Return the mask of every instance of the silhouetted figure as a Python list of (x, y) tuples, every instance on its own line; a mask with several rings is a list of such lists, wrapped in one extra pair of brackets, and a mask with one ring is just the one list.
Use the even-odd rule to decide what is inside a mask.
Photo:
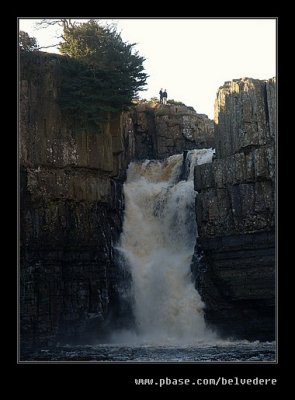
[(161, 88), (159, 93), (160, 97), (160, 102), (162, 105), (163, 101), (163, 89)]
[(166, 89), (165, 89), (162, 95), (163, 97), (163, 104), (167, 104), (167, 95), (168, 97), (167, 93)]

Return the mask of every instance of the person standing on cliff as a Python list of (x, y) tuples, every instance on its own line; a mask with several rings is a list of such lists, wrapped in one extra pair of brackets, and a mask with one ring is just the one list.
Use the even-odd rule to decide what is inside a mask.
[(160, 104), (164, 103), (163, 102), (163, 89), (161, 88), (159, 93), (160, 97)]
[(167, 97), (168, 97), (166, 89), (165, 89), (163, 93), (163, 104), (167, 104)]

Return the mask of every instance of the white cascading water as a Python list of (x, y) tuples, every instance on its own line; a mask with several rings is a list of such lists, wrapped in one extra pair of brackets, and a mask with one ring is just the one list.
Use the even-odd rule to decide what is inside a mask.
[(212, 161), (213, 149), (189, 150), (186, 158), (187, 180), (179, 180), (182, 172), (183, 155), (174, 155), (163, 161), (155, 161), (133, 162), (129, 165), (127, 179), (124, 185), (124, 192), (126, 204), (123, 227), (123, 231), (118, 249), (123, 256), (132, 276), (132, 294), (134, 301), (133, 305), (137, 329), (137, 336), (144, 341), (158, 344), (165, 343), (190, 343), (198, 341), (205, 341), (214, 335), (206, 327), (203, 314), (204, 305), (192, 281), (190, 266), (196, 240), (197, 232), (195, 213), (195, 195), (193, 177), (194, 165)]

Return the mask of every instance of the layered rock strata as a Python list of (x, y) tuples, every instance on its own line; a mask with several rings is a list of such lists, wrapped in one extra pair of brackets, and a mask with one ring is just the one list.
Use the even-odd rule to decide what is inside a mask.
[(199, 236), (194, 259), (193, 267), (196, 277), (196, 285), (206, 305), (205, 316), (209, 325), (219, 331), (222, 335), (245, 339), (273, 340), (275, 336), (275, 149), (276, 127), (276, 102), (275, 79), (264, 81), (246, 78), (227, 82), (219, 89), (215, 105), (215, 127), (216, 157), (212, 163), (195, 167), (195, 189), (198, 193), (196, 201), (196, 211)]

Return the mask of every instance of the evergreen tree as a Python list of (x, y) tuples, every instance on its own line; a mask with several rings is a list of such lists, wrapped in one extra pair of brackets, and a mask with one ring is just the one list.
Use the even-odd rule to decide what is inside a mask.
[(144, 71), (143, 63), (145, 59), (138, 54), (138, 52), (133, 52), (134, 44), (125, 43), (114, 27), (104, 26), (99, 25), (96, 21), (90, 20), (89, 22), (81, 24), (70, 24), (64, 25), (63, 42), (60, 43), (59, 48), (61, 53), (69, 56), (74, 62), (67, 65), (69, 69), (68, 74), (68, 78), (64, 83), (67, 87), (66, 93), (63, 97), (63, 104), (69, 109), (77, 111), (83, 107), (84, 110), (95, 118), (97, 104), (101, 111), (115, 111), (121, 109), (123, 105), (130, 104), (131, 99), (136, 96), (137, 92), (145, 87), (147, 75)]
[(30, 37), (27, 32), (21, 31), (19, 31), (19, 45), (21, 50), (26, 51), (34, 51), (38, 49), (38, 45), (35, 37)]

